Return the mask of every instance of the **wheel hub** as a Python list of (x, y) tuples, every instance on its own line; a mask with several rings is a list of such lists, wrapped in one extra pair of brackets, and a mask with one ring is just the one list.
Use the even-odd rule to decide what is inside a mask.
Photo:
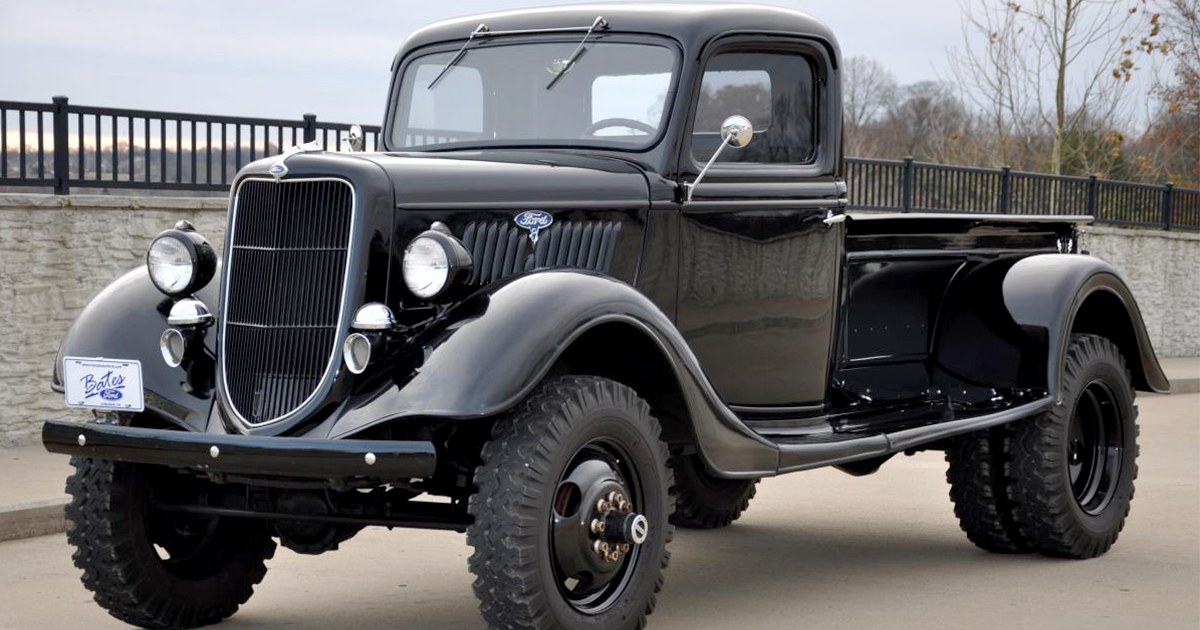
[(584, 449), (568, 467), (556, 489), (551, 519), (552, 556), (557, 576), (566, 596), (577, 608), (586, 611), (601, 607), (618, 592), (628, 567), (636, 561), (638, 547), (648, 540), (651, 526), (649, 519), (638, 511), (635, 480), (628, 479), (616, 457), (602, 451)]

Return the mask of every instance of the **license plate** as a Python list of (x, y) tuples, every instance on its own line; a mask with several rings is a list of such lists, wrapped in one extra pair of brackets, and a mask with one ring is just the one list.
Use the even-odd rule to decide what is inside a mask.
[(63, 362), (63, 379), (67, 406), (128, 411), (144, 411), (144, 404), (140, 362), (136, 360), (66, 357)]

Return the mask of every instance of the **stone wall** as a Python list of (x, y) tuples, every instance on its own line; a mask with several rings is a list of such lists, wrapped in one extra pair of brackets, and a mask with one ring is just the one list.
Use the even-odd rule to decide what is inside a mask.
[(1158, 230), (1126, 229), (1092, 226), (1083, 229), (1081, 248), (1093, 255), (1110, 262), (1119, 269), (1135, 296), (1156, 352), (1161, 357), (1200, 357), (1200, 235), (1193, 233), (1169, 232)]
[[(220, 249), (222, 244), (227, 200), (220, 198), (143, 197), (95, 195), (0, 194), (0, 446), (34, 441), (44, 420), (83, 417), (86, 412), (65, 409), (61, 395), (49, 390), (50, 371), (60, 341), (73, 318), (108, 282), (141, 263), (152, 236), (183, 218), (189, 220)], [(1082, 247), (1118, 266), (1133, 287), (1155, 346), (1161, 356), (1200, 356), (1200, 235), (1096, 227), (1087, 229)]]
[(85, 412), (65, 408), (62, 395), (49, 390), (51, 369), (59, 343), (76, 313), (113, 279), (141, 264), (152, 237), (181, 219), (188, 219), (219, 248), (223, 240), (227, 199), (219, 198), (140, 197), (95, 195), (0, 194), (0, 447), (35, 440), (43, 420), (84, 417)]

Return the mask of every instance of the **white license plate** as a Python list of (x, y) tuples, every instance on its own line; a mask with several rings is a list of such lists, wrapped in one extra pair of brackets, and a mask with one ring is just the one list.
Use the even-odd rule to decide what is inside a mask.
[(63, 378), (67, 406), (143, 412), (144, 404), (140, 362), (136, 360), (66, 357), (63, 361)]

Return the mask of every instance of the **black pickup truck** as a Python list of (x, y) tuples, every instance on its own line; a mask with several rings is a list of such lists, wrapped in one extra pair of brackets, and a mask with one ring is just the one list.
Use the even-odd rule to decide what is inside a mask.
[(42, 436), (49, 451), (74, 455), (68, 535), (87, 589), (116, 618), (147, 628), (189, 628), (222, 620), (248, 600), (278, 542), (300, 554), (329, 552), (368, 525), (465, 531), (483, 618), (493, 628), (641, 628), (661, 586), (673, 527), (726, 527), (746, 509), (760, 478), (827, 466), (866, 476), (900, 452), (944, 450), (955, 510), (970, 541), (989, 551), (1086, 558), (1104, 553), (1116, 540), (1130, 505), (1137, 453), (1134, 390), (1168, 391), (1133, 296), (1115, 268), (1078, 250), (1077, 226), (1088, 217), (847, 214), (842, 155), (840, 53), (830, 29), (800, 12), (753, 6), (590, 5), (496, 13), (438, 23), (412, 34), (395, 58), (379, 152), (328, 152), (307, 144), (246, 166), (233, 183), (223, 253), (184, 222), (159, 234), (148, 248), (147, 263), (113, 282), (80, 314), (62, 344), (52, 383), (70, 405), (96, 409), (95, 423), (48, 422)]

